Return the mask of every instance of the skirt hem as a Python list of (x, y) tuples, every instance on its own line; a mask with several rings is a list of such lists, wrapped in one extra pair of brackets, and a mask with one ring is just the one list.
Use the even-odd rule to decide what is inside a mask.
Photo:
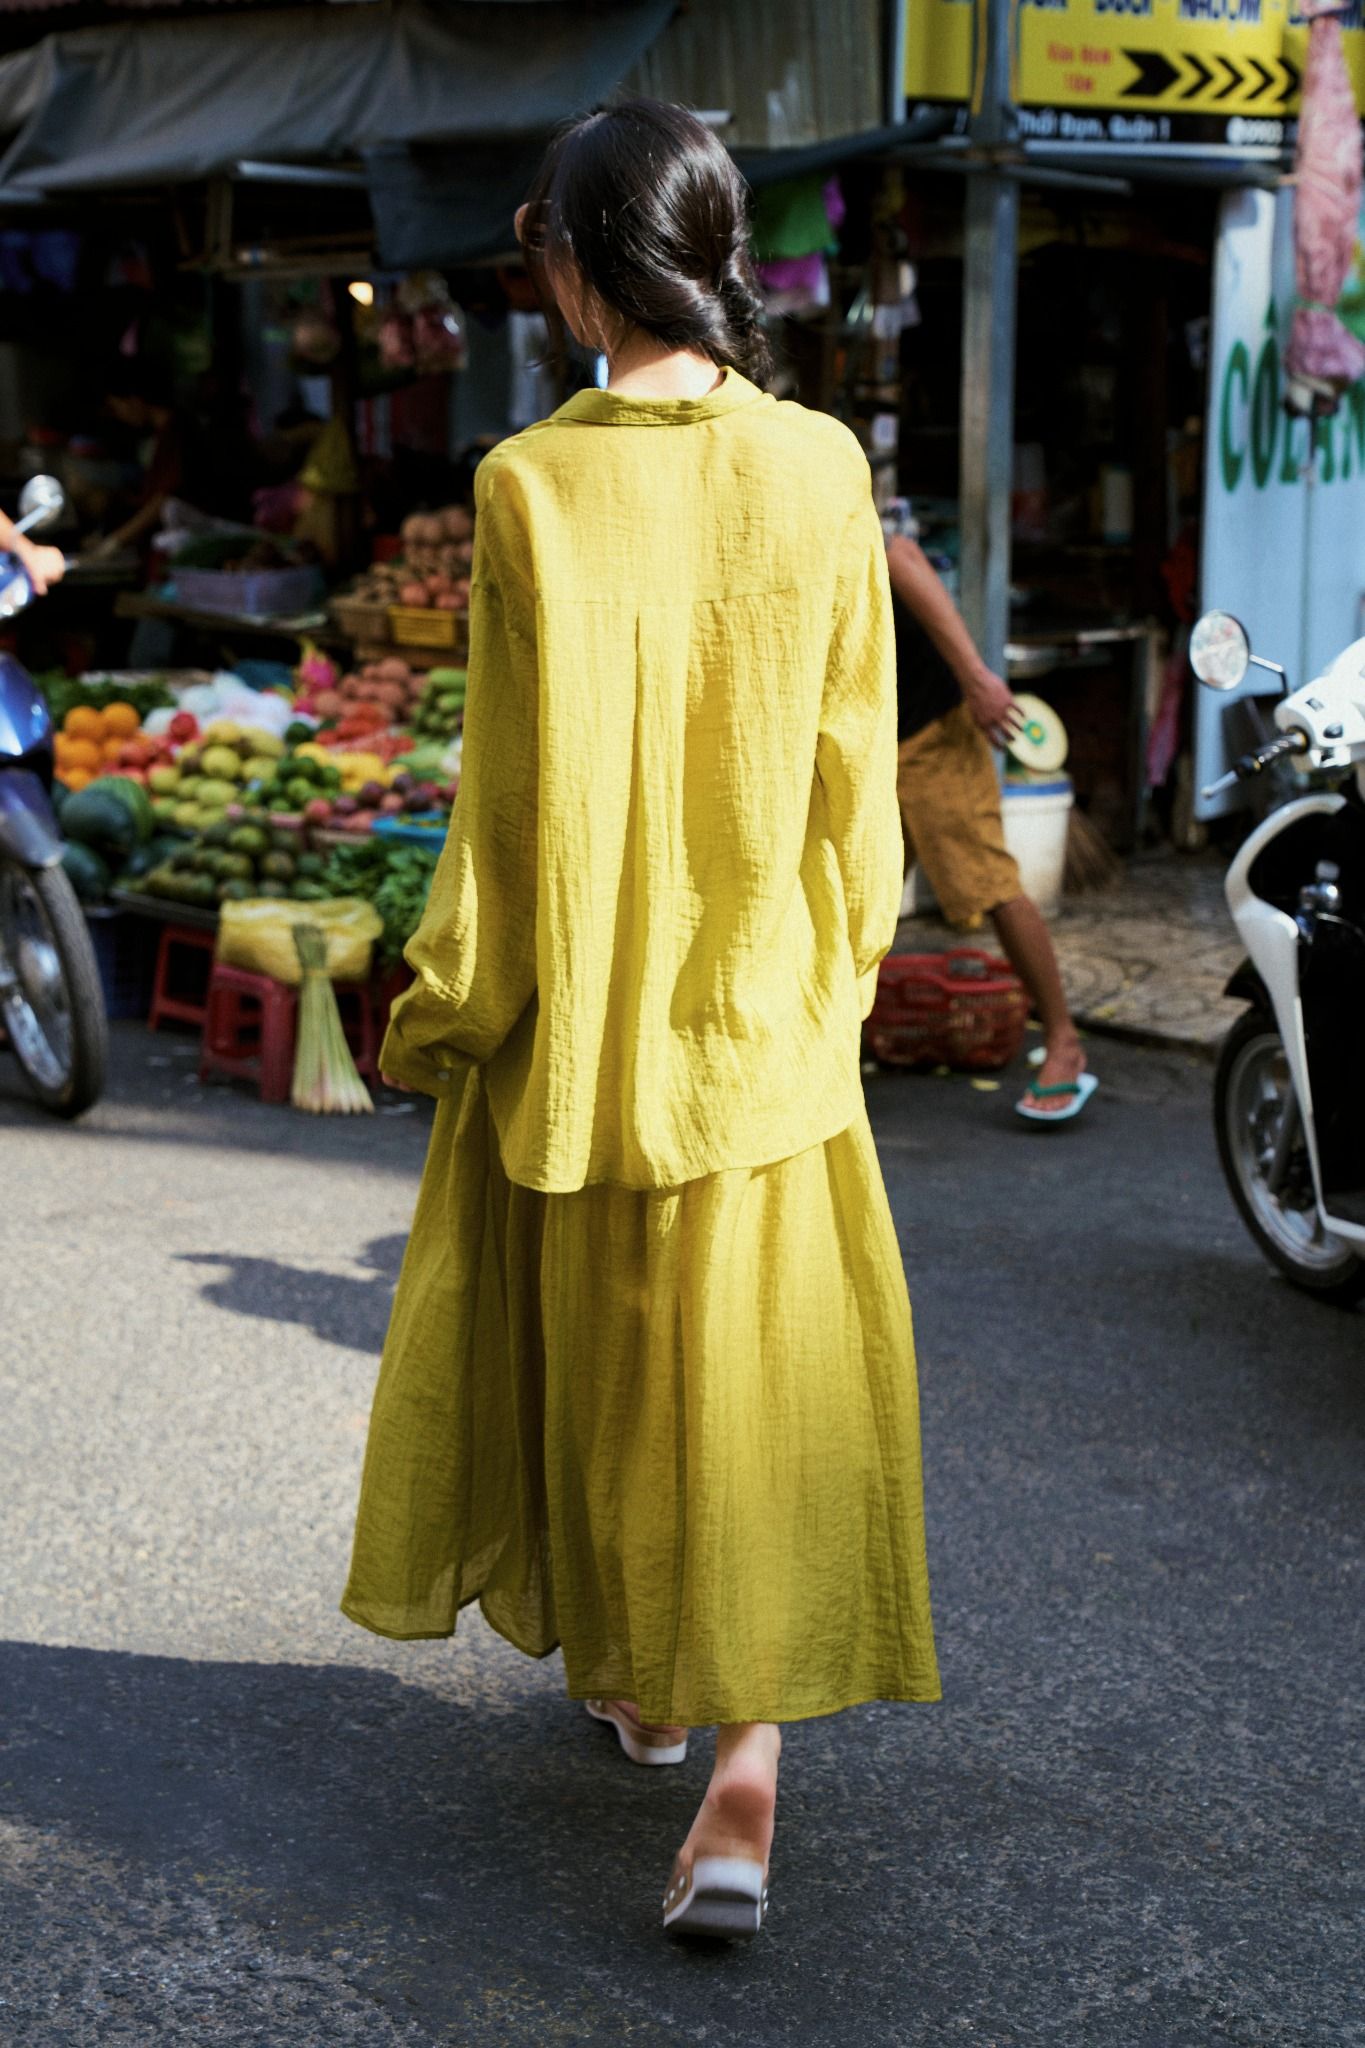
[[(632, 1700), (646, 1720), (669, 1726), (699, 1728), (744, 1722), (770, 1722), (784, 1725), (837, 1714), (857, 1706), (875, 1703), (929, 1705), (941, 1702), (941, 1686), (902, 1681), (888, 1688), (859, 1689), (830, 1703), (774, 1709), (770, 1704), (759, 1709), (747, 1704), (743, 1709), (709, 1702), (707, 1711), (696, 1710), (679, 1719), (669, 1705), (633, 1700), (634, 1681), (626, 1679), (579, 1690), (566, 1680), (567, 1697), (575, 1702), (604, 1697)], [(339, 1609), (347, 1619), (371, 1633), (392, 1641), (453, 1640), (457, 1633), (458, 1615), (477, 1603), (486, 1624), (515, 1650), (535, 1661), (544, 1661), (563, 1647), (558, 1640), (543, 1649), (530, 1648), (490, 1615), (481, 1594), (474, 1592), (460, 1606), (451, 1627), (400, 1631), (380, 1626), (343, 1600)]]

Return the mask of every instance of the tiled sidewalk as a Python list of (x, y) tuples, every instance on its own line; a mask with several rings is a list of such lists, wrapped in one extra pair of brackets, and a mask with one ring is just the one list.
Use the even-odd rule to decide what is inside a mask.
[[(1214, 1052), (1242, 1005), (1223, 996), (1224, 985), (1243, 955), (1223, 897), (1223, 859), (1162, 853), (1133, 861), (1115, 888), (1071, 898), (1051, 927), (1072, 1006), (1082, 1024)], [(993, 945), (993, 935), (964, 939), (935, 916), (904, 919), (897, 938), (897, 951), (936, 951), (955, 944)]]

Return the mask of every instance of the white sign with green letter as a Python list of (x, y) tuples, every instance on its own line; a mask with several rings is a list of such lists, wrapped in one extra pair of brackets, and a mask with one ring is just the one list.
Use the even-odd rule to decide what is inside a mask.
[[(1350, 389), (1335, 417), (1313, 424), (1284, 412), (1282, 361), (1295, 305), (1292, 195), (1241, 190), (1223, 199), (1215, 264), (1201, 571), (1201, 604), (1232, 612), (1247, 626), (1255, 652), (1285, 665), (1293, 688), (1316, 675), (1339, 650), (1365, 630), (1365, 382)], [(1195, 708), (1195, 787), (1201, 789), (1231, 765), (1225, 728), (1230, 698), (1200, 689)], [(1240, 788), (1195, 809), (1199, 817), (1217, 816), (1245, 800)], [(1273, 679), (1254, 669), (1242, 696), (1276, 690)], [(1361, 279), (1348, 282), (1348, 295), (1359, 295)]]

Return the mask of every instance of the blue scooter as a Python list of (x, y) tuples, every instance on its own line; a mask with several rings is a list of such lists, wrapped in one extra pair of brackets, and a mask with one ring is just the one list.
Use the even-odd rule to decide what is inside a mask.
[[(107, 1021), (99, 973), (84, 916), (62, 865), (62, 840), (51, 797), (54, 768), (53, 728), (47, 705), (22, 665), (9, 653), (0, 653), (0, 1020), (9, 1046), (43, 1108), (70, 1119), (90, 1108), (103, 1091), (107, 1060)], [(19, 532), (50, 525), (62, 511), (63, 493), (55, 478), (32, 478), (20, 499)], [(33, 600), (33, 587), (17, 557), (0, 553), (0, 621), (14, 617)]]

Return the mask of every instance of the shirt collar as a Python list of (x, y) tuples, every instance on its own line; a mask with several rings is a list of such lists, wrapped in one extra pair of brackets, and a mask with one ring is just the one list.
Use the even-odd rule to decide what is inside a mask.
[(555, 420), (608, 425), (688, 425), (716, 418), (763, 399), (767, 396), (735, 370), (727, 366), (718, 385), (703, 397), (674, 399), (626, 396), (610, 390), (584, 389), (573, 395), (553, 416)]

